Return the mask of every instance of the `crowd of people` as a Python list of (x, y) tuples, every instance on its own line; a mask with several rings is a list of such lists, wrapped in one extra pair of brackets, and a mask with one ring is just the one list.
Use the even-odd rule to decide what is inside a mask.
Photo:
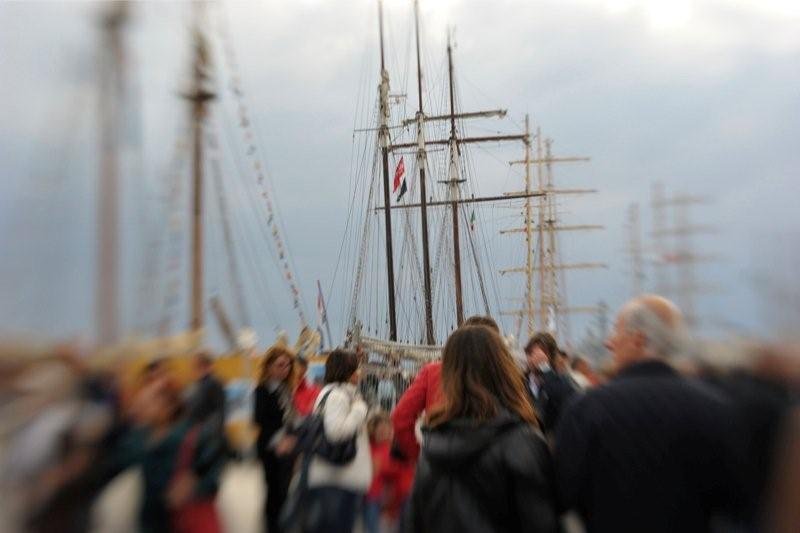
[[(568, 356), (549, 333), (536, 333), (524, 346), (524, 360), (515, 357), (492, 317), (472, 316), (449, 336), (439, 360), (423, 366), (389, 412), (384, 401), (368, 406), (360, 389), (363, 353), (338, 348), (326, 355), (323, 384), (307, 379), (308, 362), (284, 342), (271, 346), (261, 359), (253, 397), (252, 421), (258, 432), (255, 447), (266, 487), (263, 526), (266, 532), (352, 533), (359, 523), (365, 532), (525, 531), (650, 532), (800, 532), (800, 426), (796, 400), (800, 373), (796, 356), (761, 349), (747, 368), (723, 372), (696, 359), (680, 357), (691, 351), (680, 311), (668, 300), (651, 295), (639, 297), (622, 307), (606, 344), (614, 364), (600, 373), (586, 359)], [(194, 382), (188, 393), (177, 384), (166, 360), (152, 361), (139, 375), (135, 393), (123, 398), (110, 376), (86, 373), (76, 360), (68, 358), (80, 378), (83, 404), (99, 423), (77, 425), (55, 451), (61, 459), (34, 483), (22, 530), (88, 532), (90, 504), (115, 475), (134, 464), (142, 467), (143, 489), (138, 522), (139, 532), (221, 532), (215, 501), (226, 461), (234, 455), (225, 437), (225, 392), (208, 353), (194, 356)]]
[[(791, 509), (800, 507), (797, 483), (779, 482), (786, 452), (797, 455), (797, 432), (790, 424), (796, 403), (796, 383), (788, 372), (758, 371), (720, 373), (680, 358), (689, 348), (681, 313), (671, 302), (656, 296), (642, 296), (623, 307), (606, 344), (613, 357), (613, 368), (604, 374), (595, 370), (586, 359), (568, 357), (549, 333), (537, 333), (525, 344), (525, 368), (520, 368), (492, 318), (472, 316), (448, 338), (440, 360), (423, 367), (389, 414), (378, 407), (372, 414), (358, 394), (359, 369), (356, 353), (332, 351), (326, 364), (326, 384), (309, 415), (320, 419), (322, 429), (315, 442), (302, 446), (303, 423), (282, 413), (282, 436), (270, 445), (294, 466), (294, 477), (307, 481), (286, 492), (292, 468), (276, 487), (277, 499), (302, 506), (302, 513), (285, 513), (268, 503), (270, 531), (351, 531), (361, 508), (366, 531), (560, 531), (571, 528), (593, 532), (620, 531), (797, 531), (800, 523)], [(331, 460), (316, 452), (319, 440), (338, 447), (351, 441), (357, 452), (345, 461)], [(311, 455), (310, 465), (296, 460), (296, 454)], [(796, 363), (786, 358), (781, 368), (788, 371)], [(326, 391), (336, 399), (325, 402)]]

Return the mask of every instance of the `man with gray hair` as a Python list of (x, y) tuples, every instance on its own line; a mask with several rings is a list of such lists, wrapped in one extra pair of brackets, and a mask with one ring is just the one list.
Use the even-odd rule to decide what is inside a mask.
[(618, 375), (608, 383), (591, 390), (568, 406), (561, 419), (555, 442), (555, 455), (557, 482), (563, 506), (577, 511), (584, 521), (587, 532), (625, 531), (648, 532), (705, 532), (711, 530), (716, 517), (727, 515), (739, 502), (737, 475), (730, 443), (734, 437), (732, 406), (709, 387), (681, 376), (668, 364), (667, 359), (680, 352), (685, 341), (683, 319), (675, 304), (659, 296), (645, 294), (624, 305), (605, 346), (612, 352)]

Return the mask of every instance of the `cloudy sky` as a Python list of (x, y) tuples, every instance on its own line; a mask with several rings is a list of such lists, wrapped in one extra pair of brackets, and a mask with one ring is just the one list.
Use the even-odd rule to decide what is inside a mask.
[[(793, 281), (788, 266), (797, 261), (800, 223), (796, 210), (800, 161), (800, 5), (777, 0), (619, 1), (563, 0), (555, 2), (460, 0), (421, 1), (425, 74), (431, 85), (442, 79), (447, 29), (452, 27), (460, 102), (464, 109), (508, 108), (507, 133), (522, 123), (527, 112), (553, 142), (557, 154), (591, 156), (589, 163), (556, 169), (556, 181), (566, 187), (593, 187), (599, 194), (562, 200), (558, 207), (566, 222), (605, 224), (603, 233), (563, 236), (562, 253), (567, 262), (602, 261), (610, 268), (567, 276), (570, 304), (587, 305), (603, 300), (615, 309), (631, 292), (624, 226), (628, 205), (639, 202), (646, 245), (651, 227), (650, 193), (653, 182), (663, 182), (668, 193), (701, 195), (710, 201), (691, 210), (694, 223), (713, 226), (715, 232), (695, 238), (697, 251), (715, 254), (720, 259), (697, 268), (697, 277), (720, 290), (696, 297), (705, 332), (716, 335), (735, 329), (752, 333), (770, 333), (776, 314), (769, 306), (781, 292), (781, 280)], [(0, 249), (0, 333), (93, 336), (96, 179), (96, 84), (101, 3), (0, 3)], [(335, 338), (345, 328), (346, 276), (334, 274), (350, 205), (354, 128), (366, 126), (356, 118), (375, 93), (378, 72), (376, 4), (373, 0), (228, 2), (212, 7), (213, 21), (226, 20), (242, 83), (298, 277), (307, 314), (313, 318), (318, 278), (328, 297)], [(148, 270), (148, 257), (169, 255), (164, 207), (176, 139), (184, 135), (186, 108), (177, 97), (188, 77), (190, 5), (185, 3), (136, 3), (127, 29), (129, 88), (129, 134), (124, 152), (122, 231), (123, 318), (126, 330), (151, 326), (162, 316), (163, 284), (147, 281), (170, 276), (165, 266)], [(240, 257), (251, 319), (261, 338), (271, 338), (277, 329), (296, 330), (297, 323), (276, 267), (251, 260), (272, 253), (248, 198), (258, 195), (241, 180), (229, 190), (233, 209), (244, 213), (234, 225), (237, 247), (253, 246), (252, 255)], [(408, 91), (410, 109), (417, 103), (407, 72), (412, 34), (410, 0), (386, 0), (387, 41), (393, 90)], [(212, 217), (208, 292), (221, 291), (227, 282), (218, 213)], [(495, 193), (514, 184), (518, 176), (504, 166), (487, 164), (481, 193)], [(227, 97), (213, 113), (222, 139), (237, 137), (234, 103)], [(498, 270), (518, 259), (520, 250), (506, 244), (497, 255)], [(481, 211), (489, 232), (509, 225), (495, 210)], [(577, 339), (593, 318), (577, 315), (571, 322)], [(171, 310), (176, 324), (186, 320), (185, 304)], [(231, 71), (220, 66), (217, 83), (224, 90)], [(222, 162), (227, 174), (237, 172), (235, 157)], [(493, 157), (506, 160), (519, 154), (501, 149)], [(646, 268), (646, 287), (653, 284), (652, 268)], [(215, 46), (221, 45), (215, 22), (212, 26)], [(505, 284), (505, 296), (520, 288)]]

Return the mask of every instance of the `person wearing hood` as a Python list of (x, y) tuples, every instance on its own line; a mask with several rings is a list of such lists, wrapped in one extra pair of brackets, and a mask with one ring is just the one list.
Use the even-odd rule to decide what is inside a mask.
[(462, 326), (450, 336), (443, 350), (441, 382), (442, 402), (439, 408), (429, 415), (427, 427), (423, 428), (423, 443), (406, 520), (407, 531), (420, 532), (479, 532), (522, 531), (542, 533), (560, 531), (552, 466), (547, 445), (539, 429), (535, 413), (527, 397), (512, 357), (498, 334), (487, 327)]

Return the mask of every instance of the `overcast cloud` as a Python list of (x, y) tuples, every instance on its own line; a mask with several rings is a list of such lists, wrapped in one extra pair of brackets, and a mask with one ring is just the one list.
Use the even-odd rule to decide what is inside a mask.
[[(570, 304), (585, 305), (604, 300), (614, 309), (630, 294), (623, 227), (628, 204), (640, 202), (645, 232), (650, 232), (650, 191), (653, 181), (663, 181), (668, 191), (710, 196), (714, 201), (693, 210), (695, 222), (716, 226), (715, 234), (697, 238), (696, 247), (721, 255), (721, 261), (698, 268), (698, 277), (721, 287), (721, 293), (697, 298), (710, 335), (732, 324), (748, 332), (766, 332), (763, 299), (753, 279), (771, 271), (771, 260), (791, 261), (782, 248), (800, 243), (797, 211), (800, 125), (800, 7), (793, 1), (627, 1), (421, 0), (427, 80), (441, 80), (447, 26), (453, 27), (460, 102), (464, 109), (506, 108), (517, 125), (527, 112), (553, 142), (557, 154), (592, 156), (590, 163), (556, 169), (556, 181), (568, 187), (595, 187), (600, 194), (562, 201), (561, 209), (568, 222), (605, 224), (604, 233), (565, 236), (562, 253), (568, 261), (605, 261), (609, 269), (568, 276)], [(94, 80), (98, 38), (97, 3), (0, 3), (0, 249), (0, 333), (44, 332), (50, 337), (92, 333), (93, 314), (96, 157)], [(354, 117), (360, 100), (375, 94), (378, 73), (376, 5), (372, 0), (230, 2), (213, 9), (227, 18), (251, 111), (256, 122), (309, 316), (313, 316), (317, 278), (328, 291), (347, 216)], [(129, 32), (132, 83), (141, 95), (142, 173), (135, 172), (135, 156), (126, 157), (123, 263), (125, 324), (133, 329), (151, 228), (158, 216), (176, 135), (185, 121), (185, 108), (176, 96), (187, 80), (189, 5), (178, 3), (134, 4), (134, 20)], [(389, 64), (395, 91), (415, 80), (405, 75), (412, 36), (410, 0), (386, 0)], [(276, 328), (296, 329), (296, 322), (276, 270), (266, 272), (275, 318), (268, 318), (259, 305), (248, 303), (261, 338), (270, 338)], [(515, 176), (499, 166), (479, 187), (484, 194), (508, 189)], [(209, 269), (209, 291), (224, 283), (224, 259)], [(331, 311), (344, 308), (341, 275), (329, 296)], [(256, 217), (241, 216), (242, 230), (261, 236)], [(247, 213), (244, 185), (232, 198), (233, 207)], [(573, 317), (573, 331), (578, 338), (592, 317)], [(520, 255), (512, 250), (497, 258), (497, 268), (505, 267)], [(344, 330), (344, 316), (331, 316), (335, 338)], [(226, 103), (216, 114), (218, 124), (233, 120)], [(409, 85), (409, 106), (416, 106), (415, 90)], [(508, 220), (491, 222), (492, 231), (508, 225)], [(213, 244), (209, 253), (220, 257), (221, 244)], [(226, 173), (236, 172), (232, 161), (225, 162)], [(176, 320), (185, 320), (185, 307), (178, 310)]]

